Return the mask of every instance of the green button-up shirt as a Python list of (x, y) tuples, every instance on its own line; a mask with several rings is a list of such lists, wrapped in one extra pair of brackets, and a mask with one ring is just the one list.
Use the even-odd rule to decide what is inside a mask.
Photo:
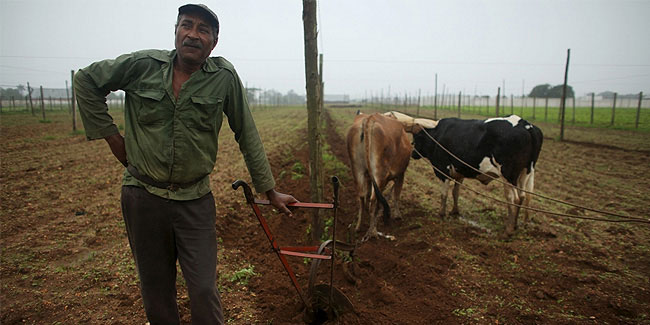
[(125, 107), (125, 142), (128, 162), (141, 173), (157, 181), (184, 184), (200, 179), (195, 185), (173, 191), (144, 184), (125, 171), (122, 185), (133, 185), (146, 188), (152, 194), (174, 200), (190, 200), (199, 198), (210, 192), (209, 175), (214, 168), (218, 149), (218, 136), (222, 123), (224, 113), (239, 145), (257, 193), (273, 189), (275, 184), (265, 152), (248, 106), (245, 90), (232, 64), (220, 57), (211, 57), (182, 85), (177, 100), (174, 95), (172, 85), (173, 62), (177, 51), (155, 50), (145, 50), (121, 56), (115, 59), (96, 62), (76, 73), (74, 79), (75, 93), (88, 140), (99, 139), (120, 132), (108, 112), (106, 97), (110, 91), (121, 89), (126, 92)]

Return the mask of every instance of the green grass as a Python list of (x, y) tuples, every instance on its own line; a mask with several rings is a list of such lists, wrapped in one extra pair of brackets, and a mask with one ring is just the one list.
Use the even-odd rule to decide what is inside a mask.
[[(612, 126), (612, 107), (595, 107), (593, 111), (593, 122), (591, 107), (573, 107), (569, 101), (566, 108), (565, 119), (565, 125), (571, 125), (587, 127), (606, 128), (625, 130), (636, 130), (650, 133), (650, 109), (644, 108), (640, 109), (638, 128), (636, 128), (636, 122), (637, 108), (616, 108), (614, 122)], [(535, 107), (530, 103), (525, 107), (514, 107), (506, 106), (500, 108), (499, 116), (515, 114), (527, 120), (532, 121), (560, 124), (559, 113), (559, 107), (546, 107), (544, 100), (537, 100)], [(496, 111), (494, 106), (462, 106), (461, 111), (461, 118), (496, 117)], [(438, 107), (438, 118), (451, 117), (458, 117), (458, 107)], [(384, 110), (398, 110), (410, 115), (416, 115), (417, 107), (385, 107)], [(424, 106), (419, 108), (420, 116), (429, 117), (434, 117), (434, 106)]]

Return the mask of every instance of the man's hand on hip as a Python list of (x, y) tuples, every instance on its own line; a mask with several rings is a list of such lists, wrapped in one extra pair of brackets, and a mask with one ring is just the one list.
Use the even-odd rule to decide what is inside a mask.
[(292, 203), (297, 203), (298, 201), (291, 195), (285, 194), (275, 191), (275, 189), (272, 189), (268, 191), (267, 190), (266, 195), (272, 205), (286, 215), (293, 218), (293, 214), (287, 206), (287, 204)]
[(124, 139), (121, 134), (117, 133), (104, 138), (108, 144), (114, 156), (126, 167), (128, 166), (127, 157)]

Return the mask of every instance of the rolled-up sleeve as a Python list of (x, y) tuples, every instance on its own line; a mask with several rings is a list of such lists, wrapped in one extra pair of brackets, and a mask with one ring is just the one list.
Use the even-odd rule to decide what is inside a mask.
[(129, 80), (128, 76), (132, 69), (133, 55), (129, 54), (121, 56), (114, 60), (105, 60), (93, 63), (89, 66), (78, 71), (74, 76), (73, 84), (80, 115), (83, 123), (87, 140), (100, 139), (120, 132), (119, 131), (108, 111), (108, 107), (106, 101), (106, 97), (111, 91), (122, 89), (127, 85)]
[(233, 74), (234, 77), (231, 82), (231, 87), (224, 104), (224, 111), (228, 118), (229, 126), (235, 134), (235, 138), (239, 145), (245, 161), (255, 189), (259, 193), (263, 193), (275, 187), (275, 183), (267, 157), (260, 137), (249, 108), (243, 85), (237, 75)]

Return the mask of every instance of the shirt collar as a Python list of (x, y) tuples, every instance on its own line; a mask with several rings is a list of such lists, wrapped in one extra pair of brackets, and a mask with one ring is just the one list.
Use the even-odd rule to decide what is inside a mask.
[[(212, 59), (211, 57), (208, 57), (204, 63), (201, 68), (204, 72), (208, 72), (210, 73), (215, 72), (219, 70), (219, 68), (216, 64)], [(169, 63), (173, 63), (176, 57), (177, 53), (176, 49), (175, 49), (171, 51), (170, 51), (168, 64)]]

